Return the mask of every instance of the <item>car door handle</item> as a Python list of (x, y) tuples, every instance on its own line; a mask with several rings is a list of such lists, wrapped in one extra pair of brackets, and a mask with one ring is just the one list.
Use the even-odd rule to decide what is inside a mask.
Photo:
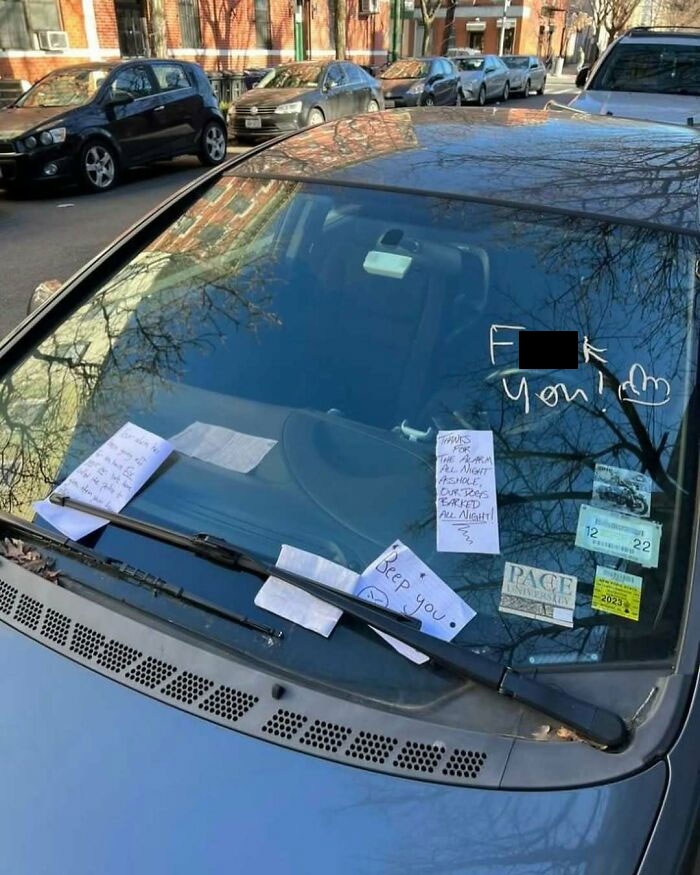
[(160, 105), (160, 106), (154, 108), (153, 112), (160, 112), (165, 110), (165, 106), (164, 105)]

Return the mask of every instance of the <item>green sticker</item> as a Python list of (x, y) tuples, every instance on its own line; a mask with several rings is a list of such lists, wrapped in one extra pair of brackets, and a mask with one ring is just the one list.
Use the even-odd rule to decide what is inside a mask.
[(601, 509), (583, 504), (580, 510), (575, 543), (577, 547), (633, 561), (647, 567), (658, 567), (659, 551), (662, 527), (658, 523)]
[(592, 607), (597, 610), (623, 617), (635, 621), (639, 619), (642, 583), (642, 578), (638, 576), (601, 566), (597, 566), (592, 599)]

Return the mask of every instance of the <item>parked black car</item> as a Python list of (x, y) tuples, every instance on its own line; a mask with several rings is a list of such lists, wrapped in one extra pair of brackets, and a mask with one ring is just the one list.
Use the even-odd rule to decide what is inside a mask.
[(114, 186), (125, 168), (185, 154), (196, 154), (205, 165), (216, 165), (226, 158), (226, 131), (224, 119), (204, 71), (196, 64), (171, 61), (140, 60), (117, 64), (101, 63), (80, 65), (55, 71), (39, 81), (10, 107), (0, 112), (0, 185), (16, 189), (31, 183), (48, 180), (78, 181), (89, 190), (104, 191)]
[(358, 65), (348, 62), (299, 62), (280, 66), (270, 71), (252, 91), (243, 95), (232, 108), (229, 120), (229, 133), (239, 141), (260, 140), (343, 117), (365, 112), (373, 112), (383, 108), (383, 98), (379, 83)]
[(435, 57), (431, 58), (408, 58), (397, 61), (387, 67), (378, 77), (385, 100), (385, 108), (411, 106), (456, 105), (458, 101), (459, 87), (459, 75), (453, 63), (448, 58)]

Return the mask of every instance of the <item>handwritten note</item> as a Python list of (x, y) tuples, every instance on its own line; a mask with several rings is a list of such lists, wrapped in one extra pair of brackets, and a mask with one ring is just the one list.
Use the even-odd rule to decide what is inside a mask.
[(182, 453), (239, 473), (248, 473), (255, 468), (276, 444), (276, 440), (251, 435), (223, 427), (199, 422), (195, 422), (169, 440), (174, 448)]
[(443, 552), (454, 552), (498, 554), (500, 550), (496, 495), (493, 436), (492, 431), (454, 430), (438, 432), (436, 446), (436, 488), (437, 550)]
[[(465, 602), (406, 546), (397, 540), (377, 559), (368, 566), (357, 582), (356, 596), (420, 620), (422, 632), (449, 642), (476, 615), (475, 611)], [(424, 663), (428, 657), (411, 647), (378, 630), (374, 630), (400, 653), (415, 663)]]
[[(131, 423), (123, 426), (74, 470), (54, 492), (111, 512), (119, 512), (138, 491), (171, 453), (172, 447), (166, 440)], [(106, 521), (75, 510), (50, 503), (49, 498), (33, 504), (37, 513), (65, 535), (74, 540), (78, 540), (106, 525)]]
[[(329, 636), (342, 615), (342, 611), (286, 582), (270, 576), (257, 593), (254, 600), (257, 606), (300, 625), (325, 637)], [(287, 571), (298, 573), (315, 581), (352, 594), (359, 579), (357, 574), (331, 561), (308, 552), (288, 545), (283, 545), (275, 565)]]

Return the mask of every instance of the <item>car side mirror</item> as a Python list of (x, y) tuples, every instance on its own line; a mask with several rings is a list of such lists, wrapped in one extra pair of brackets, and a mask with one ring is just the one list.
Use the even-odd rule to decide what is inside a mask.
[(108, 99), (108, 104), (111, 106), (122, 106), (131, 103), (134, 99), (132, 95), (125, 91), (116, 89), (111, 93)]
[(435, 82), (439, 81), (444, 80), (445, 76), (443, 73), (436, 73), (431, 77), (431, 81)]
[(576, 76), (575, 83), (576, 87), (583, 87), (586, 83), (590, 70), (590, 66), (583, 66), (579, 71)]

